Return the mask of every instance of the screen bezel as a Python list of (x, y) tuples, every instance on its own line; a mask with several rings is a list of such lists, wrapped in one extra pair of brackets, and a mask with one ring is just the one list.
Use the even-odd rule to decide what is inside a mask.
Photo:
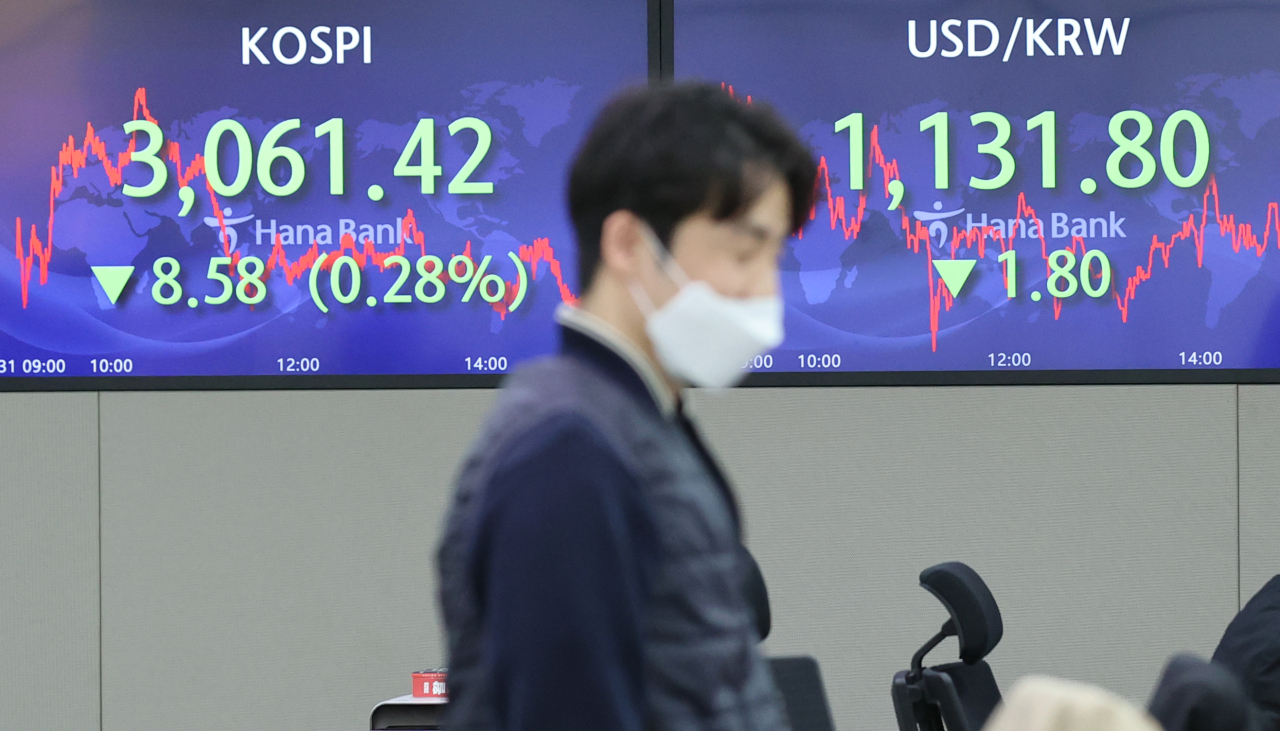
[[(821, 387), (1118, 385), (1280, 384), (1280, 369), (1204, 369), (912, 371), (833, 371), (750, 373), (741, 385), (750, 388)], [(391, 374), (383, 375), (130, 376), (59, 377), (19, 376), (0, 378), (0, 392), (297, 390), (490, 389), (500, 387), (505, 374)], [(651, 82), (674, 79), (674, 0), (647, 0), (648, 72)]]
[[(1210, 369), (1196, 370), (1167, 369), (1147, 370), (933, 371), (821, 372), (749, 373), (740, 388), (936, 386), (1150, 385), (1247, 385), (1280, 383), (1280, 369)], [(0, 392), (151, 391), (307, 390), (383, 390), (422, 389), (435, 390), (492, 389), (501, 386), (506, 374), (428, 374), (420, 375), (334, 375), (176, 376), (18, 377), (0, 381)]]

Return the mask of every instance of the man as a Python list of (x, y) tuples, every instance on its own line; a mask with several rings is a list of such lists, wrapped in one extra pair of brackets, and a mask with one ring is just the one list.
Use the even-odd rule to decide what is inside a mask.
[(563, 345), (559, 355), (527, 366), (509, 378), (482, 433), (463, 464), (438, 557), (441, 599), (449, 644), (449, 730), (641, 731), (649, 729), (784, 730), (788, 724), (765, 663), (756, 650), (757, 632), (742, 592), (745, 576), (736, 503), (725, 479), (680, 408), (680, 389), (686, 385), (725, 387), (739, 380), (748, 361), (783, 340), (777, 264), (784, 241), (808, 219), (817, 169), (810, 151), (769, 107), (739, 104), (718, 87), (686, 83), (632, 90), (611, 101), (596, 121), (571, 168), (568, 197), (579, 246), (581, 297), (579, 307), (558, 310)]
[(1265, 584), (1245, 605), (1230, 623), (1212, 657), (1213, 662), (1229, 669), (1242, 683), (1255, 708), (1257, 731), (1280, 731), (1280, 575), (1276, 575)]

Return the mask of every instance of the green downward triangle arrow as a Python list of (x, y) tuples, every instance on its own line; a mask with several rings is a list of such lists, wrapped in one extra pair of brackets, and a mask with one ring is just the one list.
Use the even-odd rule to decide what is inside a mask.
[(953, 297), (958, 297), (977, 260), (963, 260), (933, 259), (933, 265), (944, 282)]
[(134, 272), (135, 266), (91, 266), (92, 271), (100, 285), (112, 304), (114, 305)]

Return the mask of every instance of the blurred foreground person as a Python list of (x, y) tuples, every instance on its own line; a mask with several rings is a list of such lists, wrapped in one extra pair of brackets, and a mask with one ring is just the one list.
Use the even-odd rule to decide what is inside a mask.
[(1258, 710), (1258, 723), (1261, 731), (1280, 731), (1280, 574), (1265, 584), (1240, 611), (1227, 628), (1213, 656), (1213, 661), (1231, 670), (1242, 682), (1246, 691)]
[(784, 709), (757, 648), (757, 630), (742, 591), (746, 577), (737, 507), (730, 486), (680, 407), (682, 386), (727, 387), (741, 378), (746, 362), (782, 343), (783, 334), (777, 263), (784, 243), (808, 218), (817, 170), (811, 152), (767, 105), (742, 105), (716, 86), (683, 83), (634, 89), (610, 102), (595, 121), (571, 168), (567, 201), (578, 241), (580, 304), (559, 309), (560, 354), (525, 366), (507, 380), (492, 413), (462, 466), (438, 556), (441, 601), (449, 646), (449, 731), (485, 730), (594, 731), (786, 729)]
[(1170, 658), (1148, 704), (1148, 710), (1166, 731), (1260, 731), (1261, 715), (1250, 701), (1241, 682), (1231, 671), (1219, 664), (1207, 661), (1187, 652)]
[(1099, 687), (1060, 679), (1040, 676), (1029, 676), (1019, 680), (1004, 698), (984, 727), (982, 731), (1162, 731), (1160, 725), (1143, 710), (1123, 699)]

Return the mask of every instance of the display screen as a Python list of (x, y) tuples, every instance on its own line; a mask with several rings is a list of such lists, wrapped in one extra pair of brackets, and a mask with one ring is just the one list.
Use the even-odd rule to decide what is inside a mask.
[[(1243, 377), (1245, 370), (1280, 368), (1280, 57), (1274, 52), (1280, 9), (1275, 3), (1102, 2), (921, 2), (911, 0), (676, 0), (675, 76), (722, 83), (745, 105), (764, 98), (788, 117), (821, 158), (813, 220), (784, 254), (782, 288), (787, 302), (787, 339), (781, 348), (746, 365), (759, 373), (888, 374), (889, 382), (1056, 380), (1066, 370), (1076, 378), (1141, 381), (1163, 371), (1164, 379), (1221, 380)], [(1249, 378), (1270, 379), (1276, 371), (1253, 371)]]
[(505, 0), (264, 3), (97, 0), (88, 3), (30, 2), (0, 12), (0, 219), (9, 230), (0, 247), (0, 386), (82, 377), (445, 375), (504, 373), (520, 361), (555, 349), (553, 309), (577, 296), (576, 263), (563, 197), (566, 168), (587, 125), (606, 98), (625, 85), (644, 82), (647, 68), (646, 3), (641, 0)]

